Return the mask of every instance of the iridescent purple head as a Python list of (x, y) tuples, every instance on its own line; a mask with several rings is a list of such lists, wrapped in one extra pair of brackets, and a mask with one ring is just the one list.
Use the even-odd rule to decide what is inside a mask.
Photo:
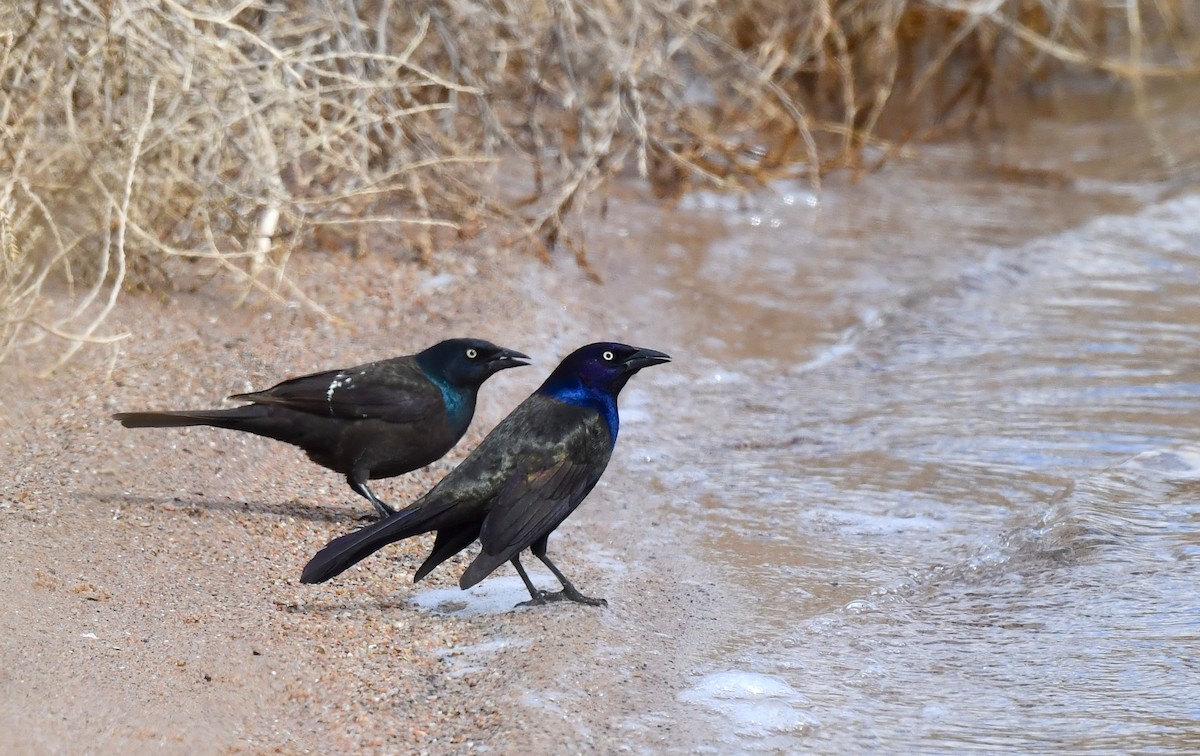
[(669, 356), (660, 352), (612, 342), (598, 342), (581, 347), (566, 357), (543, 384), (542, 392), (553, 394), (562, 388), (570, 391), (582, 389), (610, 394), (615, 397), (633, 374), (646, 367), (671, 361)]
[(616, 404), (617, 395), (635, 373), (646, 367), (669, 362), (671, 357), (661, 352), (612, 342), (598, 342), (581, 347), (566, 357), (540, 387), (537, 393), (571, 404), (593, 408), (600, 412), (607, 420), (612, 440), (615, 444), (619, 422)]

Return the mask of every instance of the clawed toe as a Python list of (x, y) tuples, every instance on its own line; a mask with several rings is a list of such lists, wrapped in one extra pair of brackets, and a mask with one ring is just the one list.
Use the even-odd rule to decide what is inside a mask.
[(607, 606), (607, 600), (599, 597), (589, 597), (577, 592), (571, 593), (564, 592), (566, 598), (574, 602), (591, 606)]
[(542, 590), (538, 590), (535, 597), (515, 605), (519, 607), (525, 607), (538, 606), (566, 600), (592, 606), (608, 606), (605, 598), (595, 598), (586, 596), (576, 591), (561, 590), (556, 592), (550, 592)]
[(552, 593), (544, 590), (538, 590), (535, 596), (529, 600), (516, 605), (516, 607), (522, 607), (539, 606), (563, 600), (565, 597), (562, 591)]

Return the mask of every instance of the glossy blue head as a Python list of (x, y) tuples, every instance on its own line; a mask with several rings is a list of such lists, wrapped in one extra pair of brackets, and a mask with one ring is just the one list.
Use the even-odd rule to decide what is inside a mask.
[(571, 404), (593, 408), (600, 412), (608, 423), (611, 439), (615, 443), (619, 427), (616, 399), (621, 390), (632, 376), (643, 368), (671, 361), (669, 356), (660, 352), (612, 342), (600, 342), (583, 346), (565, 358), (540, 387), (537, 393)]

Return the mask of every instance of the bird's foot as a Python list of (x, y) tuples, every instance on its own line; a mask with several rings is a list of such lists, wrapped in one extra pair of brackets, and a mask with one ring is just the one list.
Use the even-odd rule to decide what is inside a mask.
[(370, 513), (364, 513), (360, 514), (355, 517), (356, 521), (367, 524), (387, 519), (390, 516), (396, 511), (385, 505), (381, 505), (380, 507), (376, 507), (374, 511)]
[(397, 511), (383, 502), (372, 492), (367, 484), (365, 471), (357, 471), (347, 476), (347, 482), (352, 489), (370, 503), (377, 514), (377, 519), (385, 519)]
[(373, 503), (375, 507), (376, 516), (369, 518), (373, 520), (381, 520), (386, 519), (391, 515), (395, 514), (396, 510), (377, 500)]
[(543, 590), (538, 590), (530, 600), (518, 603), (515, 607), (519, 608), (546, 605), (547, 604), (562, 600), (565, 598), (561, 591), (553, 593)]
[(534, 598), (528, 601), (518, 603), (517, 607), (539, 606), (565, 600), (592, 606), (607, 606), (607, 599), (589, 597), (572, 588), (553, 592), (538, 590)]
[(568, 585), (564, 589), (561, 593), (569, 600), (574, 602), (591, 606), (607, 606), (607, 600), (600, 597), (590, 597), (583, 594), (573, 587)]

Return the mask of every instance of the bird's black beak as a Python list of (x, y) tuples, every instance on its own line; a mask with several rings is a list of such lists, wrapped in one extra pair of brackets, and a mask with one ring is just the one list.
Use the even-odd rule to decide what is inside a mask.
[(632, 373), (651, 366), (670, 362), (671, 358), (667, 354), (649, 349), (639, 349), (624, 360), (625, 369)]
[(493, 371), (497, 371), (510, 368), (528, 365), (530, 357), (514, 350), (502, 349), (497, 352), (488, 360), (488, 364)]

